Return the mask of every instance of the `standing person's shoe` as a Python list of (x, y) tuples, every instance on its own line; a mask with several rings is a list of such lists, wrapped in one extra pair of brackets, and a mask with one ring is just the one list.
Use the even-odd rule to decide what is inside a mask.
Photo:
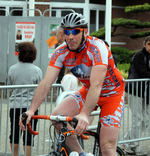
[(134, 148), (135, 149), (131, 148), (136, 152), (134, 153), (138, 156), (146, 156), (147, 155), (147, 151), (146, 153), (142, 148), (143, 147), (138, 146)]
[(125, 143), (118, 146), (127, 153), (130, 154), (134, 154), (135, 153), (131, 148), (129, 144)]

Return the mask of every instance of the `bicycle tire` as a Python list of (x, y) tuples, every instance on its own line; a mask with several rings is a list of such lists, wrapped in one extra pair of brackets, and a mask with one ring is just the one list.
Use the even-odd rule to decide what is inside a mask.
[(125, 156), (125, 155), (122, 149), (117, 146), (116, 152), (117, 150), (117, 156)]

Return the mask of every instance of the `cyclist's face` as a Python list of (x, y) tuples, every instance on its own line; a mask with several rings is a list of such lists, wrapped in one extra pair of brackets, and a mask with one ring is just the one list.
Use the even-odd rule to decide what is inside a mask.
[(150, 54), (150, 41), (147, 41), (144, 47), (145, 47), (147, 52)]
[[(65, 36), (65, 37), (67, 44), (68, 45), (70, 50), (76, 50), (80, 45), (82, 38), (83, 29), (82, 28), (78, 34), (78, 31), (76, 35), (76, 30), (74, 29), (68, 29), (69, 31), (65, 33), (65, 32), (64, 30)], [(88, 35), (87, 34), (87, 29), (84, 29), (84, 36)]]

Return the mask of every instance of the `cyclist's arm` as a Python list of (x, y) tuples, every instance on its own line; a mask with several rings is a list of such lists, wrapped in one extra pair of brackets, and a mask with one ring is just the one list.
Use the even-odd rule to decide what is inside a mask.
[(89, 116), (91, 112), (92, 112), (96, 105), (98, 101), (102, 87), (106, 73), (107, 69), (107, 67), (103, 65), (96, 65), (98, 66), (94, 66), (92, 69), (90, 77), (90, 87), (87, 94), (85, 104), (81, 112), (82, 113), (87, 115), (88, 116)]
[(88, 127), (88, 122), (87, 118), (88, 118), (91, 112), (92, 112), (96, 105), (100, 96), (100, 94), (105, 77), (107, 71), (107, 67), (104, 65), (95, 65), (97, 66), (93, 66), (92, 69), (90, 77), (90, 87), (87, 94), (85, 104), (83, 107), (83, 108), (81, 112), (77, 117), (79, 121), (77, 127), (77, 129), (76, 130), (79, 135), (82, 134), (79, 131), (80, 128), (84, 129), (83, 131), (87, 129)]
[[(35, 92), (30, 108), (26, 113), (28, 116), (27, 122), (28, 124), (31, 118), (34, 114), (35, 112), (39, 107), (44, 100), (52, 84), (53, 84), (59, 73), (60, 69), (53, 67), (49, 66), (47, 69), (46, 73), (43, 79), (38, 86)], [(20, 125), (23, 130), (25, 130), (25, 126), (22, 123), (21, 118), (20, 121)]]

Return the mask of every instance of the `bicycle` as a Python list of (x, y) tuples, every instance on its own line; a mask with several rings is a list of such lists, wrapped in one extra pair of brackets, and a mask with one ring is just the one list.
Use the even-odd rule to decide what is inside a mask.
[[(57, 141), (56, 146), (57, 146), (55, 150), (55, 144), (56, 143), (52, 142), (52, 147), (51, 145), (52, 151), (46, 156), (70, 156), (68, 155), (72, 152), (70, 148), (65, 144), (66, 138), (67, 137), (74, 135), (75, 135), (75, 131), (73, 130), (69, 130), (67, 127), (68, 122), (72, 125), (76, 125), (78, 121), (77, 120), (75, 117), (70, 117), (59, 115), (55, 116), (51, 115), (35, 115), (31, 118), (34, 119), (42, 119), (54, 121), (56, 122), (50, 125), (50, 136), (52, 136), (51, 131), (51, 127), (58, 124), (62, 124), (62, 126), (58, 135), (58, 138), (55, 140)], [(80, 136), (82, 141), (82, 139), (87, 139), (85, 140), (89, 139), (89, 135), (90, 136), (94, 137), (94, 142), (93, 155), (96, 156), (102, 156), (100, 148), (99, 138), (100, 130), (100, 121), (99, 123), (96, 132), (92, 131), (93, 130), (88, 130), (83, 134)], [(27, 126), (29, 131), (31, 134), (38, 135), (38, 133), (37, 131), (33, 131), (31, 125), (31, 121)], [(117, 156), (125, 156), (124, 152), (117, 146), (116, 153), (117, 151)], [(26, 118), (27, 120), (27, 116), (24, 112), (22, 115), (22, 120), (25, 124)]]

